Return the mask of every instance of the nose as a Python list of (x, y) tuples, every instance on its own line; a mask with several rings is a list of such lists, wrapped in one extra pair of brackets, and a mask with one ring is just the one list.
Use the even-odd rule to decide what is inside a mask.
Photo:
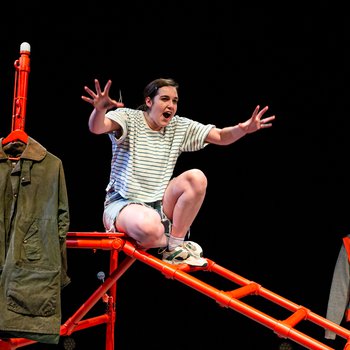
[(177, 105), (176, 102), (170, 101), (169, 102), (168, 107), (172, 109), (175, 109)]

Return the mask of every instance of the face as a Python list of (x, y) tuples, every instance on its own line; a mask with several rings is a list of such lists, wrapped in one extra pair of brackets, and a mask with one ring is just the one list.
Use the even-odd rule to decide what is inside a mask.
[(165, 86), (158, 89), (157, 95), (152, 99), (148, 97), (145, 101), (147, 106), (149, 110), (148, 114), (152, 125), (150, 125), (153, 130), (159, 130), (169, 124), (173, 116), (176, 114), (178, 102), (178, 98), (177, 89), (171, 86)]

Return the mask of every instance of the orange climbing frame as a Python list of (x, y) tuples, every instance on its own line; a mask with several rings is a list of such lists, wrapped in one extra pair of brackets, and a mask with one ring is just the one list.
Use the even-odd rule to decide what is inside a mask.
[[(89, 232), (69, 232), (67, 236), (67, 248), (102, 250), (110, 251), (110, 269), (108, 277), (103, 282), (91, 295), (74, 314), (61, 325), (60, 336), (69, 336), (74, 332), (99, 325), (106, 324), (106, 350), (114, 350), (114, 340), (116, 312), (116, 282), (136, 260), (140, 261), (161, 272), (165, 277), (178, 281), (215, 300), (219, 306), (232, 309), (272, 330), (279, 337), (289, 339), (309, 349), (332, 350), (332, 348), (300, 331), (296, 328), (301, 321), (310, 322), (325, 329), (329, 329), (346, 340), (344, 350), (350, 350), (350, 331), (314, 313), (310, 310), (300, 305), (294, 303), (268, 290), (257, 283), (246, 279), (208, 259), (208, 264), (205, 268), (192, 267), (185, 265), (170, 265), (150, 254), (137, 248), (134, 244), (121, 233)], [(281, 307), (285, 311), (290, 313), (286, 319), (279, 320), (242, 301), (246, 296), (258, 296)], [(201, 270), (213, 273), (233, 283), (236, 287), (228, 291), (220, 290), (193, 276), (197, 270)], [(36, 342), (23, 338), (11, 338), (4, 340), (0, 340), (0, 350), (13, 350)], [(84, 318), (87, 314), (101, 298), (107, 305), (106, 312), (96, 317)], [(119, 256), (120, 252), (124, 252), (124, 258), (120, 263)]]

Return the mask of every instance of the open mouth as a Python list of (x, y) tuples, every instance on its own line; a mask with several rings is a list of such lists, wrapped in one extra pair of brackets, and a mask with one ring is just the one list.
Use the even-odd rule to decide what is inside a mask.
[(169, 112), (164, 112), (163, 114), (164, 118), (168, 119), (169, 118), (171, 117), (171, 113)]

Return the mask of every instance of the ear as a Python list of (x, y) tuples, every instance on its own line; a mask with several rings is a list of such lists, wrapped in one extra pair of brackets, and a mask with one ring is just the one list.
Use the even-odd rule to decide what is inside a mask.
[(145, 99), (145, 103), (148, 108), (152, 108), (151, 107), (153, 103), (152, 99), (150, 97), (146, 97)]

